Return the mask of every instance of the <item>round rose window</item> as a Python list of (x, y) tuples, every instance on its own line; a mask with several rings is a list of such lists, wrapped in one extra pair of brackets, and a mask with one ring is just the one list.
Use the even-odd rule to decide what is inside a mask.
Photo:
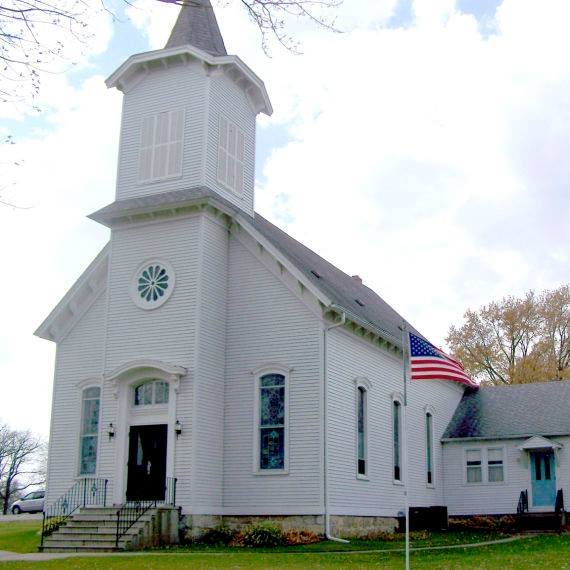
[(152, 309), (161, 306), (170, 296), (174, 287), (174, 273), (172, 268), (168, 263), (161, 261), (149, 261), (142, 265), (136, 272), (132, 282), (131, 290), (131, 294), (135, 303), (140, 307), (144, 309)]

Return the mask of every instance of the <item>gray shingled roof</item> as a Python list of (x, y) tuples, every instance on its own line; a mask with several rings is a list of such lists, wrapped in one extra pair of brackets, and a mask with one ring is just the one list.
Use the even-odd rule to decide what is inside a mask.
[(180, 12), (177, 20), (173, 28), (169, 39), (165, 47), (170, 48), (190, 45), (200, 49), (214, 56), (223, 56), (227, 54), (223, 39), (211, 4), (209, 0), (186, 0)]
[(535, 435), (550, 436), (570, 435), (570, 381), (554, 381), (528, 384), (494, 387), (483, 387), (476, 391), (466, 391), (457, 409), (444, 434), (442, 439), (474, 438), (485, 439), (528, 437)]
[[(298, 270), (330, 299), (349, 313), (349, 317), (356, 317), (367, 324), (388, 334), (394, 344), (400, 344), (401, 334), (399, 327), (403, 319), (395, 310), (370, 288), (342, 271), (284, 232), (257, 213), (253, 218), (243, 212), (239, 212), (250, 224), (282, 253)], [(91, 219), (109, 225), (116, 218), (139, 212), (166, 209), (172, 206), (179, 206), (206, 198), (211, 198), (221, 203), (231, 212), (238, 213), (238, 208), (206, 187), (192, 188), (133, 198), (117, 201), (90, 215)]]

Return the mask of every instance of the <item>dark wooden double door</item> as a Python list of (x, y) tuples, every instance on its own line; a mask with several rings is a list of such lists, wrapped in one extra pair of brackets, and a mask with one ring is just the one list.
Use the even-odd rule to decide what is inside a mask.
[(165, 499), (166, 483), (167, 425), (147, 425), (145, 426), (131, 426), (129, 434), (129, 445), (127, 491), (126, 495), (127, 501), (161, 501)]

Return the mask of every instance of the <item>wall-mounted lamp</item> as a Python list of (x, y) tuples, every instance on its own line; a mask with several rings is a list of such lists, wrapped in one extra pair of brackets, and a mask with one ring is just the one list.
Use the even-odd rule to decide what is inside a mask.
[(175, 433), (177, 438), (181, 435), (182, 431), (182, 426), (179, 420), (176, 420), (174, 427)]
[(112, 440), (115, 436), (115, 428), (113, 424), (114, 423), (110, 423), (108, 427), (108, 434), (109, 440)]

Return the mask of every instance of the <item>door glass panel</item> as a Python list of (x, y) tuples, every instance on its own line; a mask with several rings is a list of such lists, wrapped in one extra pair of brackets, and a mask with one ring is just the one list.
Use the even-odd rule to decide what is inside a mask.
[(544, 458), (545, 476), (545, 480), (551, 480), (551, 470), (550, 455), (545, 455)]
[(540, 455), (536, 455), (534, 456), (535, 466), (535, 480), (540, 481), (542, 477), (541, 476), (541, 461), (542, 457)]

